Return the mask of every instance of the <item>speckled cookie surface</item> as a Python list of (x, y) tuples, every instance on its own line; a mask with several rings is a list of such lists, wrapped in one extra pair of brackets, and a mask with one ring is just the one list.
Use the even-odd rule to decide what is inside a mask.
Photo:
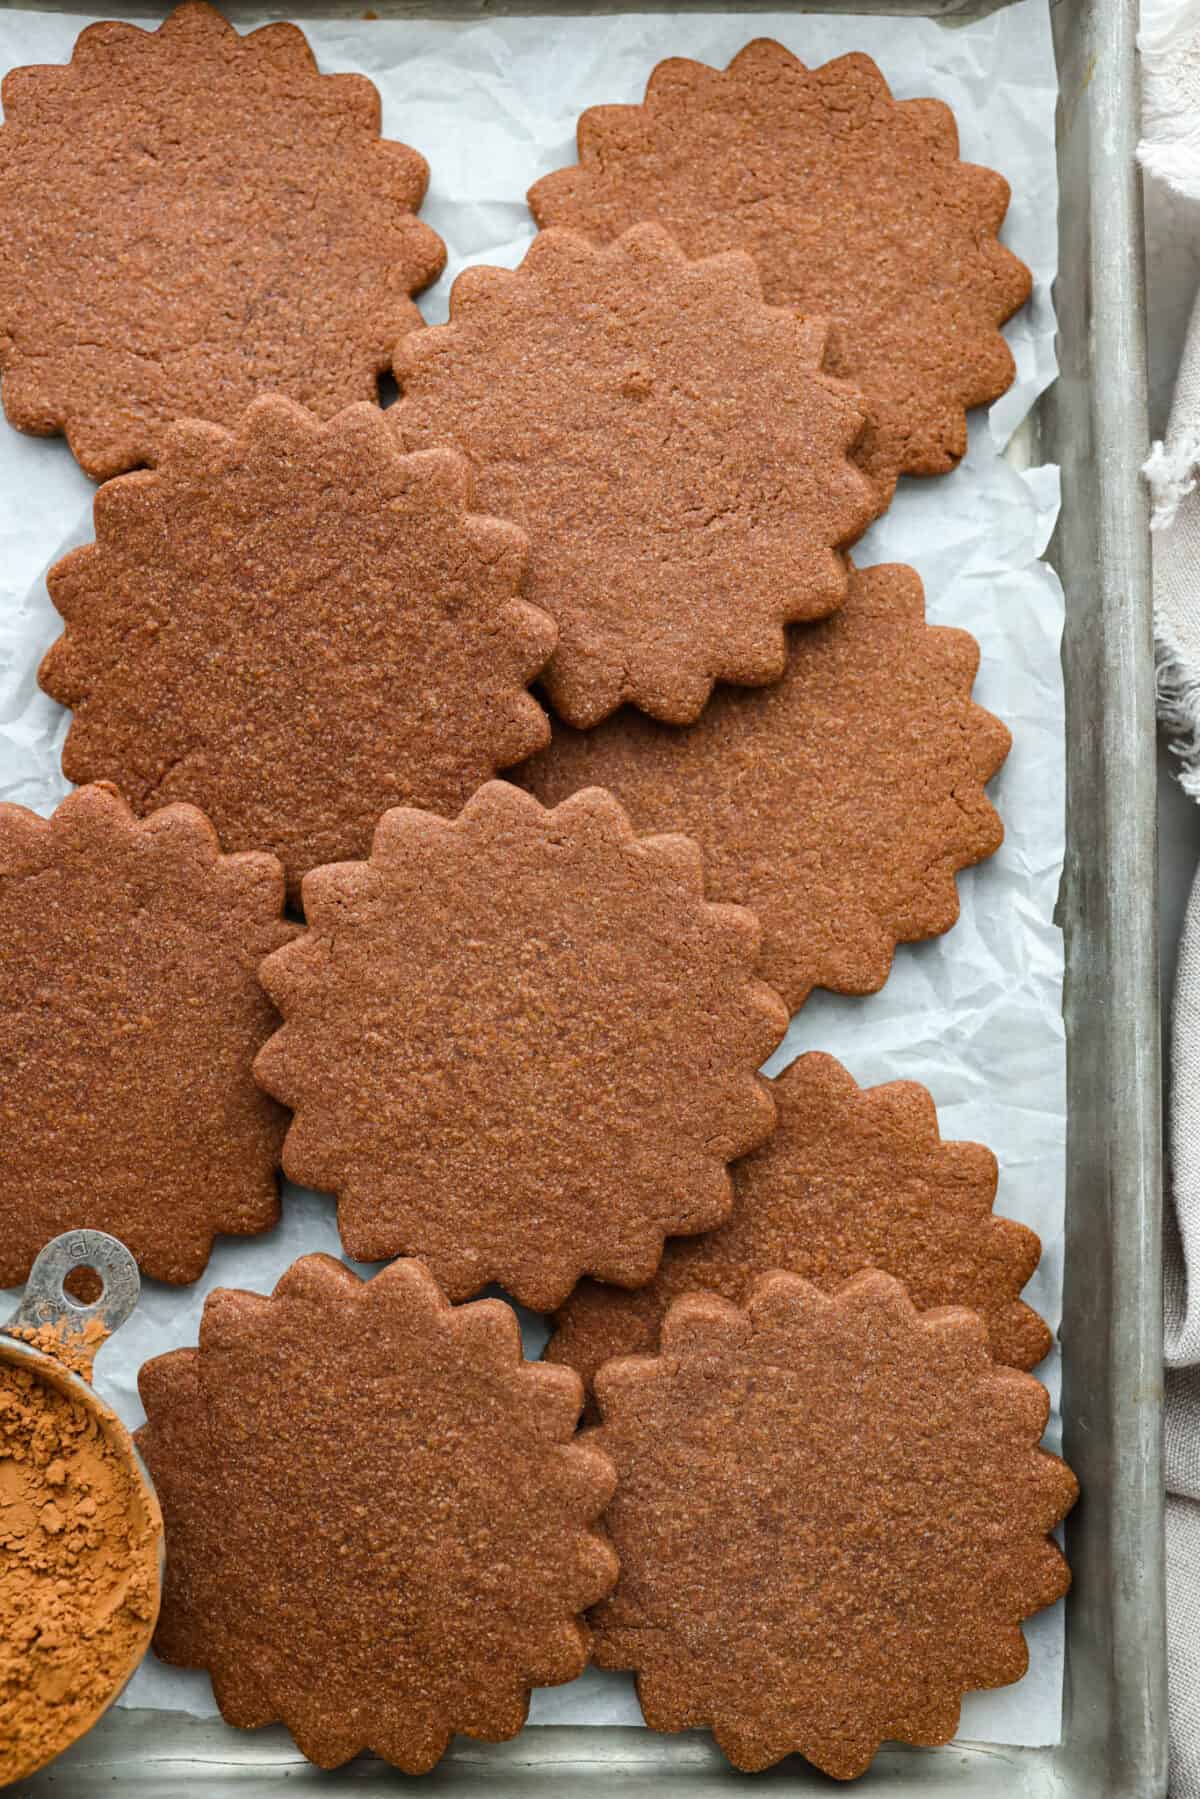
[(759, 929), (749, 912), (705, 902), (700, 855), (686, 838), (637, 839), (612, 796), (590, 790), (550, 812), (509, 784), (485, 786), (453, 823), (409, 808), (388, 812), (377, 827), (370, 861), (317, 869), (302, 885), (308, 933), (264, 965), (260, 976), (286, 1021), (255, 1063), (260, 1083), (295, 1112), (282, 1157), (290, 1178), (337, 1195), (339, 1231), (349, 1255), (364, 1261), (419, 1254), (454, 1299), (496, 1282), (537, 1311), (558, 1306), (584, 1272), (627, 1286), (650, 1279), (667, 1235), (707, 1230), (727, 1216), (733, 1198), (727, 1164), (765, 1139), (775, 1120), (768, 1085), (755, 1072), (782, 1038), (788, 1019), (778, 996), (754, 978)]
[(425, 158), (404, 144), (380, 140), (380, 98), (372, 83), (357, 74), (321, 76), (299, 28), (276, 22), (242, 38), (209, 5), (187, 0), (154, 33), (112, 21), (84, 30), (67, 67), (20, 67), (4, 78), (0, 162), (0, 396), (11, 424), (37, 434), (65, 433), (86, 471), (99, 480), (157, 457), (164, 425), (179, 417), (231, 424), (260, 392), (279, 391), (327, 416), (356, 400), (373, 400), (396, 339), (421, 322), (410, 297), (438, 275), (446, 257), (440, 238), (414, 216), (429, 179)]
[(193, 1281), (205, 1267), (215, 1232), (245, 1234), (268, 1230), (278, 1218), (277, 1168), (286, 1115), (255, 1086), (250, 1064), (278, 1020), (256, 977), (259, 960), (294, 937), (298, 927), (283, 920), (283, 871), (269, 854), (222, 856), (210, 823), (194, 808), (174, 805), (139, 823), (111, 788), (97, 784), (70, 795), (48, 821), (16, 805), (0, 805), (0, 1285), (23, 1282), (39, 1249), (58, 1233), (85, 1226), (109, 1231), (128, 1245), (146, 1274), (170, 1282)]
[(605, 1519), (622, 1565), (617, 1589), (592, 1614), (598, 1665), (635, 1670), (646, 1723), (665, 1732), (708, 1726), (732, 1763), (753, 1772), (797, 1751), (830, 1775), (847, 1780), (864, 1772), (883, 1739), (935, 1746), (953, 1738), (964, 1691), (1008, 1684), (1023, 1676), (1029, 1659), (1019, 1622), (1066, 1593), (1069, 1569), (1049, 1533), (1074, 1502), (1078, 1485), (1065, 1463), (1037, 1447), (1048, 1417), (1048, 1394), (1030, 1375), (992, 1365), (979, 1317), (961, 1310), (917, 1314), (898, 1281), (871, 1271), (831, 1296), (788, 1274), (766, 1276), (744, 1310), (711, 1294), (682, 1297), (664, 1320), (662, 1356), (610, 1361), (596, 1379), (604, 1424), (589, 1436), (615, 1463), (618, 1484)]
[(228, 850), (269, 849), (283, 862), (293, 894), (308, 868), (369, 852), (373, 825), (387, 808), (404, 803), (452, 814), (494, 773), (549, 741), (549, 720), (524, 688), (554, 647), (554, 622), (518, 598), (526, 542), (515, 526), (471, 512), (467, 463), (451, 451), (402, 456), (379, 408), (355, 405), (327, 424), (285, 399), (255, 401), (232, 435), (214, 426), (179, 424), (166, 434), (161, 465), (105, 485), (95, 500), (96, 542), (72, 552), (52, 569), (48, 586), (67, 628), (42, 663), (40, 683), (74, 713), (62, 758), (69, 779), (113, 778), (140, 814), (175, 799), (202, 806)]
[(737, 254), (690, 265), (663, 231), (648, 225), (600, 252), (569, 232), (539, 237), (518, 270), (471, 268), (454, 284), (449, 325), (410, 336), (397, 352), (395, 372), (403, 394), (388, 415), (408, 449), (454, 443), (476, 464), (480, 505), (525, 527), (532, 543), (525, 595), (558, 619), (560, 640), (543, 679), (554, 710), (577, 726), (591, 726), (626, 701), (674, 723), (696, 718), (717, 679), (754, 685), (776, 680), (784, 670), (785, 622), (828, 614), (844, 596), (847, 571), (836, 549), (857, 537), (879, 510), (877, 497), (847, 456), (863, 422), (856, 395), (818, 372), (826, 328), (764, 305), (751, 258)]
[(531, 1686), (560, 1684), (583, 1672), (590, 1643), (581, 1612), (611, 1588), (617, 1568), (610, 1546), (591, 1526), (612, 1491), (612, 1468), (601, 1452), (573, 1441), (582, 1392), (573, 1374), (523, 1362), (516, 1315), (498, 1300), (452, 1310), (422, 1265), (398, 1262), (366, 1283), (330, 1257), (313, 1255), (294, 1263), (270, 1296), (219, 1289), (206, 1300), (198, 1349), (179, 1349), (145, 1364), (138, 1381), (148, 1421), (136, 1437), (163, 1503), (168, 1566), (155, 1649), (168, 1662), (207, 1669), (225, 1721), (249, 1729), (281, 1720), (311, 1761), (333, 1768), (368, 1748), (411, 1774), (433, 1767), (455, 1731), (495, 1741), (523, 1727)]
[(804, 1277), (828, 1293), (865, 1268), (879, 1268), (903, 1282), (918, 1309), (959, 1304), (981, 1313), (995, 1360), (1028, 1369), (1045, 1357), (1052, 1340), (1045, 1323), (1018, 1296), (1037, 1265), (1041, 1245), (1033, 1230), (992, 1212), (997, 1186), (996, 1158), (980, 1143), (941, 1141), (932, 1097), (924, 1087), (909, 1081), (862, 1089), (834, 1057), (815, 1052), (799, 1057), (771, 1085), (777, 1108), (777, 1127), (767, 1144), (734, 1166), (735, 1205), (729, 1220), (710, 1234), (668, 1243), (653, 1281), (632, 1292), (583, 1281), (559, 1312), (545, 1357), (575, 1368), (589, 1386), (599, 1366), (615, 1356), (656, 1352), (662, 1318), (675, 1299), (688, 1292), (709, 1291), (741, 1305), (764, 1274), (778, 1270)]
[(944, 933), (959, 916), (955, 871), (990, 856), (1002, 840), (1001, 824), (983, 789), (1008, 752), (1007, 728), (970, 700), (979, 649), (967, 632), (925, 625), (922, 587), (916, 573), (900, 564), (854, 571), (846, 603), (832, 618), (792, 632), (786, 677), (763, 692), (718, 691), (695, 726), (678, 731), (627, 710), (593, 731), (580, 733), (556, 725), (551, 745), (514, 776), (548, 804), (593, 783), (612, 789), (640, 831), (686, 831), (702, 845), (711, 897), (753, 907), (764, 931), (762, 972), (795, 1011), (814, 985), (851, 993), (874, 992), (887, 978), (896, 944)]
[(855, 53), (810, 70), (778, 43), (761, 38), (748, 45), (724, 71), (678, 57), (657, 65), (641, 105), (592, 107), (578, 121), (578, 164), (545, 177), (529, 192), (530, 207), (541, 227), (569, 227), (605, 243), (639, 220), (655, 219), (669, 229), (691, 257), (739, 248), (754, 253), (768, 301), (834, 321), (826, 367), (862, 389), (870, 418), (858, 458), (886, 494), (900, 472), (932, 474), (948, 470), (966, 449), (966, 409), (997, 398), (1013, 381), (1013, 358), (998, 329), (1029, 297), (1030, 273), (997, 239), (1009, 202), (1009, 185), (998, 173), (958, 161), (958, 132), (950, 109), (932, 98), (896, 102), (871, 57)]

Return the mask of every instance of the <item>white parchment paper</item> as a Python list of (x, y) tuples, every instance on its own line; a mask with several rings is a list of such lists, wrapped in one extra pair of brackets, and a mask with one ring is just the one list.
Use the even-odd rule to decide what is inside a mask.
[[(965, 27), (925, 20), (756, 13), (427, 21), (357, 21), (304, 25), (323, 70), (367, 72), (383, 93), (384, 132), (422, 149), (434, 170), (425, 216), (449, 244), (448, 274), (420, 303), (429, 322), (445, 319), (451, 278), (470, 261), (516, 265), (533, 234), (523, 195), (537, 176), (574, 160), (574, 121), (588, 104), (639, 100), (654, 62), (679, 53), (722, 65), (753, 35), (773, 35), (811, 64), (856, 48), (873, 53), (898, 96), (938, 95), (955, 109), (965, 158), (1001, 169), (1014, 187), (1005, 238), (1036, 274), (1034, 300), (1006, 330), (1020, 371), (1014, 389), (972, 425), (970, 453), (956, 474), (931, 482), (902, 481), (893, 506), (855, 552), (861, 564), (894, 559), (914, 564), (926, 583), (930, 620), (969, 628), (983, 647), (976, 697), (1012, 727), (1015, 748), (991, 790), (1008, 832), (998, 855), (960, 877), (962, 919), (943, 939), (901, 949), (884, 991), (860, 1000), (816, 993), (794, 1022), (772, 1071), (811, 1047), (836, 1053), (861, 1083), (916, 1077), (934, 1092), (944, 1136), (985, 1141), (1001, 1160), (999, 1209), (1040, 1231), (1045, 1255), (1026, 1297), (1055, 1326), (1060, 1315), (1065, 1118), (1061, 940), (1052, 920), (1063, 855), (1063, 705), (1060, 666), (1062, 591), (1041, 557), (1058, 511), (1057, 470), (1025, 469), (1001, 452), (1055, 372), (1050, 291), (1056, 256), (1055, 76), (1047, 0), (1021, 0)], [(0, 796), (48, 813), (67, 789), (57, 764), (67, 716), (36, 689), (35, 666), (60, 629), (41, 576), (65, 545), (89, 538), (91, 487), (61, 442), (22, 437), (0, 422)], [(267, 1291), (295, 1256), (318, 1249), (339, 1253), (331, 1200), (289, 1188), (279, 1229), (259, 1240), (220, 1239), (204, 1279), (184, 1290), (146, 1282), (139, 1311), (102, 1355), (98, 1386), (132, 1427), (141, 1421), (135, 1373), (145, 1359), (196, 1339), (204, 1296), (219, 1284)], [(1027, 1624), (1032, 1669), (1019, 1685), (965, 1701), (962, 1736), (1030, 1746), (1057, 1742), (1061, 1726), (1062, 1606)], [(591, 1671), (575, 1684), (534, 1694), (533, 1722), (641, 1723), (630, 1677)], [(83, 16), (0, 11), (0, 73), (20, 63), (67, 61)], [(215, 1712), (207, 1676), (168, 1669), (149, 1658), (124, 1695), (124, 1704)], [(526, 1319), (530, 1354), (545, 1340), (540, 1320)], [(243, 31), (265, 21), (236, 7), (231, 15)], [(1057, 1402), (1057, 1356), (1042, 1371)]]

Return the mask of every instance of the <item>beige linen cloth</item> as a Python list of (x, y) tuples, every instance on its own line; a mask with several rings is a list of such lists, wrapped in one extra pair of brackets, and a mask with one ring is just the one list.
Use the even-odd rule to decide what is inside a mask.
[[(1164, 1241), (1166, 1398), (1167, 1578), (1171, 1799), (1200, 1799), (1200, 871), (1189, 899), (1172, 997), (1167, 1130), (1169, 1189)], [(1200, 802), (1200, 296), (1194, 305), (1164, 443), (1156, 444), (1146, 469), (1152, 496), (1155, 625), (1160, 715), (1179, 763), (1178, 775), (1186, 793)], [(1138, 156), (1151, 179), (1165, 182), (1181, 200), (1196, 203), (1186, 228), (1200, 234), (1200, 0), (1143, 0), (1139, 43), (1143, 62), (1143, 139)]]

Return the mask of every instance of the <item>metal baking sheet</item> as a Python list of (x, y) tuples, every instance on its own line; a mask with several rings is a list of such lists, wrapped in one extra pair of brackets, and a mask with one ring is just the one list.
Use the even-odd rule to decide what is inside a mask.
[[(1136, 133), (1135, 0), (1059, 0), (1054, 18), (1060, 73), (1060, 273), (1057, 289), (1062, 376), (1035, 418), (1040, 452), (1063, 467), (1063, 513), (1053, 553), (1067, 595), (1068, 845), (1060, 912), (1066, 938), (1069, 1118), (1063, 1416), (1065, 1452), (1079, 1471), (1086, 1495), (1067, 1532), (1077, 1581), (1068, 1606), (1064, 1739), (1053, 1749), (1009, 1749), (960, 1741), (940, 1751), (885, 1749), (865, 1781), (871, 1791), (1141, 1798), (1166, 1792), (1160, 1440), (1159, 1110), (1154, 803), (1154, 705), (1146, 519), (1138, 474), (1146, 443), (1140, 209), (1132, 152)], [(369, 1757), (330, 1777), (307, 1764), (283, 1729), (238, 1734), (214, 1720), (119, 1710), (22, 1793), (80, 1797), (115, 1793), (232, 1795), (321, 1790), (332, 1780), (352, 1780), (362, 1792), (394, 1792), (401, 1777)], [(632, 1799), (669, 1790), (689, 1799), (745, 1785), (703, 1735), (669, 1738), (636, 1729), (533, 1728), (504, 1746), (459, 1742), (423, 1787), (449, 1794), (483, 1781), (494, 1794), (567, 1793), (617, 1786)], [(376, 0), (379, 14), (451, 14), (626, 9), (465, 0), (460, 4)], [(916, 12), (968, 18), (972, 10), (954, 4), (820, 0), (811, 10)], [(786, 1794), (829, 1791), (826, 1779), (795, 1758), (756, 1780)], [(357, 13), (356, 4), (282, 7), (287, 17)]]

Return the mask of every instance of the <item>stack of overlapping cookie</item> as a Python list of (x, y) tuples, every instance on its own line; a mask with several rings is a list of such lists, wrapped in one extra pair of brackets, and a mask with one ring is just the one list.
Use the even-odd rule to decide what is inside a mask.
[[(772, 1082), (757, 1074), (813, 986), (864, 994), (884, 984), (896, 944), (947, 930), (957, 914), (955, 872), (996, 849), (1001, 829), (983, 789), (1008, 750), (1007, 730), (970, 700), (978, 650), (964, 632), (930, 628), (911, 568), (854, 568), (846, 554), (906, 474), (947, 471), (966, 449), (966, 414), (1012, 379), (1000, 326), (1028, 295), (1028, 273), (997, 241), (1008, 193), (1000, 176), (959, 163), (953, 119), (937, 101), (897, 102), (865, 56), (810, 71), (775, 43), (752, 43), (725, 72), (678, 60), (655, 70), (644, 104), (584, 115), (578, 166), (542, 180), (529, 196), (540, 233), (519, 270), (471, 269), (455, 284), (448, 326), (422, 330), (409, 296), (441, 272), (442, 245), (415, 217), (427, 174), (417, 152), (380, 140), (378, 98), (360, 77), (321, 77), (294, 26), (238, 36), (205, 5), (184, 4), (156, 34), (108, 24), (84, 32), (70, 67), (11, 74), (0, 146), (0, 361), (11, 422), (67, 437), (96, 478), (95, 537), (49, 577), (65, 626), (40, 680), (73, 714), (62, 766), (82, 787), (48, 820), (0, 806), (0, 1285), (22, 1280), (42, 1241), (74, 1224), (115, 1230), (157, 1279), (194, 1281), (218, 1232), (263, 1232), (278, 1219), (277, 1171), (335, 1195), (346, 1253), (393, 1264), (367, 1282), (326, 1256), (296, 1262), (270, 1298), (220, 1291), (206, 1305), (199, 1344), (146, 1365), (143, 1443), (169, 1522), (161, 1655), (207, 1668), (230, 1723), (282, 1721), (323, 1766), (372, 1748), (410, 1771), (432, 1766), (455, 1730), (501, 1739), (522, 1727), (530, 1685), (571, 1680), (589, 1661), (636, 1670), (646, 1722), (665, 1731), (706, 1724), (741, 1768), (800, 1752), (839, 1777), (861, 1772), (884, 1737), (938, 1744), (954, 1735), (961, 1694), (1023, 1673), (1021, 1619), (1066, 1590), (1066, 1565), (1048, 1535), (1075, 1498), (1071, 1472), (1039, 1446), (1049, 1402), (1032, 1377), (1050, 1333), (1018, 1296), (1039, 1255), (1034, 1234), (993, 1214), (995, 1159), (981, 1146), (941, 1142), (929, 1095), (909, 1082), (863, 1092), (831, 1057), (805, 1055)], [(556, 1320), (546, 1366), (524, 1365), (515, 1314), (494, 1298), (459, 1306), (491, 1283)], [(393, 367), (400, 399), (381, 411), (376, 383)], [(584, 1396), (599, 1428), (576, 1439)]]

